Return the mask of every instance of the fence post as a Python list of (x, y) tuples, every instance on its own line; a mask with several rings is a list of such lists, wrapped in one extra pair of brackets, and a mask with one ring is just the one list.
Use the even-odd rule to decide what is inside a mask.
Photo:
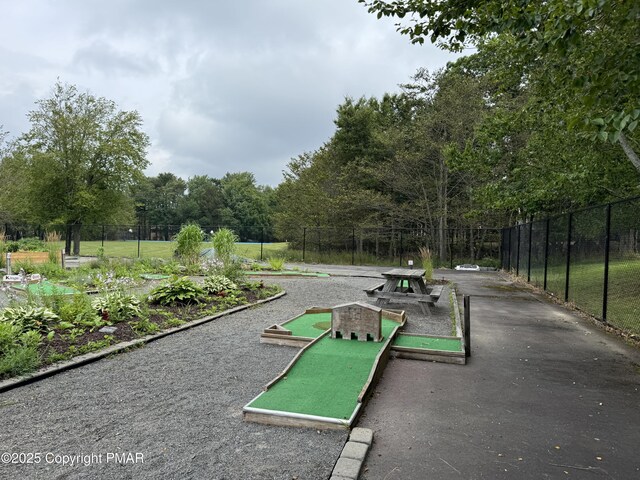
[(527, 273), (527, 282), (530, 283), (531, 279), (531, 259), (532, 243), (533, 221), (533, 219), (529, 224), (529, 239), (528, 252)]
[(465, 357), (471, 356), (471, 347), (470, 324), (470, 296), (467, 295), (463, 297), (464, 315), (464, 332), (463, 330), (464, 339)]
[(604, 322), (607, 322), (608, 293), (609, 273), (610, 251), (610, 242), (611, 220), (611, 204), (608, 204), (606, 208), (606, 221), (605, 244), (604, 273), (603, 291), (602, 314), (602, 318)]
[(356, 247), (355, 236), (355, 228), (352, 228), (352, 260), (351, 264), (354, 265), (355, 265), (355, 251)]
[(140, 258), (140, 252), (141, 234), (141, 225), (139, 222), (138, 226), (137, 237), (137, 257)]
[(544, 269), (543, 290), (546, 291), (547, 289), (547, 278), (548, 264), (548, 260), (549, 240), (550, 220), (551, 219), (547, 218), (545, 224), (546, 224), (545, 229), (545, 238), (544, 261)]
[(307, 228), (305, 226), (303, 229), (303, 236), (302, 261), (304, 264), (305, 260), (306, 242), (306, 232)]
[(521, 230), (520, 225), (516, 225), (517, 231), (517, 236), (516, 263), (516, 276), (519, 276), (520, 258), (520, 250)]
[(514, 229), (517, 227), (511, 226), (513, 227), (509, 227), (509, 240), (508, 267), (508, 271), (511, 272), (512, 267), (511, 263), (512, 257), (512, 247), (513, 235)]
[(569, 213), (568, 220), (567, 248), (566, 269), (565, 286), (565, 290), (564, 301), (567, 302), (569, 298), (570, 269), (571, 247), (572, 231), (572, 227), (573, 213)]
[(104, 248), (105, 232), (105, 227), (103, 223), (102, 227), (101, 238), (101, 247)]
[(264, 227), (261, 227), (261, 237), (260, 256), (260, 261), (263, 261), (263, 254), (264, 236)]

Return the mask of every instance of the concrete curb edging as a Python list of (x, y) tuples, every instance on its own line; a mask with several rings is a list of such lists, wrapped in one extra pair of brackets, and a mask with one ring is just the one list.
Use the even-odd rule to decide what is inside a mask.
[(214, 315), (201, 318), (180, 326), (171, 328), (156, 334), (148, 335), (138, 339), (118, 343), (102, 350), (81, 355), (68, 360), (45, 367), (33, 373), (0, 382), (0, 393), (47, 378), (54, 375), (91, 363), (111, 355), (142, 346), (146, 344), (176, 333), (210, 322), (214, 320), (261, 304), (270, 302), (286, 295), (286, 290), (273, 296), (258, 301), (254, 303), (237, 306)]
[(370, 429), (366, 428), (356, 427), (350, 433), (349, 439), (343, 448), (342, 452), (335, 465), (330, 480), (357, 480), (364, 462), (367, 454), (372, 445), (374, 432)]

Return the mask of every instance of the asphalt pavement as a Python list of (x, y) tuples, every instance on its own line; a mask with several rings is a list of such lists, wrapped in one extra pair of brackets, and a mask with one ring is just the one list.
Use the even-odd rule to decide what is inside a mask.
[(471, 296), (472, 356), (465, 366), (397, 359), (390, 361), (359, 425), (375, 430), (375, 440), (360, 478), (367, 480), (496, 479), (640, 479), (640, 392), (640, 354), (617, 337), (605, 333), (585, 319), (522, 286), (515, 285), (501, 273), (449, 272), (442, 274), (457, 283), (460, 292)]

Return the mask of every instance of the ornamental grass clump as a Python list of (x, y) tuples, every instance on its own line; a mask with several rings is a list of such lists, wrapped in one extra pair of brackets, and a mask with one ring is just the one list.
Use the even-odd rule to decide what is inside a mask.
[(425, 276), (424, 274), (426, 280), (433, 280), (433, 268), (432, 255), (430, 249), (427, 247), (421, 246), (419, 249), (419, 255), (421, 260), (422, 266), (425, 271)]
[(204, 234), (201, 229), (197, 224), (189, 224), (182, 227), (179, 233), (175, 236), (174, 240), (176, 244), (175, 253), (186, 265), (192, 265), (197, 263), (200, 255), (202, 244), (204, 240)]
[(241, 262), (235, 257), (236, 243), (239, 239), (234, 232), (226, 228), (221, 228), (213, 236), (212, 241), (217, 259), (223, 264), (215, 269), (215, 273), (226, 277), (235, 282), (240, 281), (244, 274)]

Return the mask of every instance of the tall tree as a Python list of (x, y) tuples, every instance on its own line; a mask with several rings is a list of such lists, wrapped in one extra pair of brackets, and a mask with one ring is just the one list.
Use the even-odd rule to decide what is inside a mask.
[(80, 229), (82, 224), (104, 222), (121, 217), (123, 211), (132, 212), (132, 204), (129, 194), (129, 188), (148, 163), (145, 156), (149, 141), (147, 135), (141, 130), (142, 120), (137, 111), (120, 111), (113, 101), (84, 92), (79, 92), (75, 86), (57, 82), (51, 96), (36, 102), (37, 108), (27, 113), (32, 128), (20, 138), (18, 150), (24, 156), (29, 174), (28, 195), (32, 208), (40, 221), (67, 224), (65, 250), (71, 254), (71, 242), (73, 238), (73, 253), (77, 255), (80, 249)]
[(222, 196), (224, 205), (220, 212), (222, 223), (236, 232), (243, 241), (250, 240), (256, 241), (260, 239), (264, 230), (271, 232), (271, 213), (269, 209), (269, 202), (264, 187), (257, 186), (254, 175), (248, 171), (238, 173), (227, 173), (220, 181)]
[(556, 103), (565, 106), (581, 105), (580, 109), (571, 108), (566, 120), (567, 125), (581, 128), (592, 137), (618, 144), (636, 169), (640, 171), (640, 160), (637, 154), (639, 142), (636, 128), (640, 118), (640, 3), (626, 0), (556, 0), (528, 2), (517, 0), (499, 0), (463, 2), (455, 0), (436, 1), (428, 0), (358, 0), (379, 16), (394, 16), (404, 20), (398, 26), (399, 32), (409, 35), (413, 43), (423, 43), (426, 37), (448, 49), (459, 50), (467, 44), (477, 45), (495, 36), (511, 38), (511, 55), (528, 66), (544, 61), (546, 77), (554, 88), (548, 91)]

